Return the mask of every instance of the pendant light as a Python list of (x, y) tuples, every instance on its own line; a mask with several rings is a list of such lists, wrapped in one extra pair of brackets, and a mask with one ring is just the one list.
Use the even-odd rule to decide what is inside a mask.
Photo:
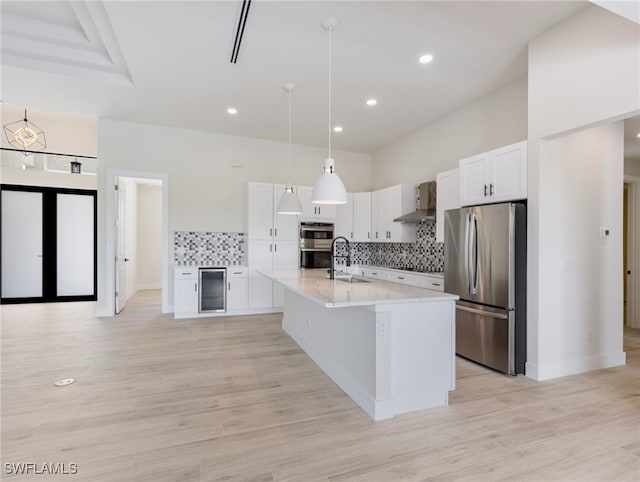
[(302, 207), (300, 202), (294, 191), (291, 181), (292, 161), (291, 148), (292, 150), (291, 129), (292, 124), (291, 115), (292, 93), (295, 89), (295, 85), (290, 83), (283, 85), (283, 88), (288, 94), (288, 173), (289, 181), (286, 186), (283, 194), (278, 203), (277, 210), (277, 214), (297, 215), (303, 213)]
[(347, 194), (344, 184), (335, 172), (335, 162), (331, 155), (332, 119), (331, 103), (332, 85), (332, 31), (339, 26), (339, 21), (335, 18), (326, 18), (322, 23), (322, 28), (329, 33), (329, 156), (324, 162), (324, 169), (322, 174), (315, 184), (312, 193), (312, 203), (317, 204), (332, 205), (347, 204)]
[(25, 108), (24, 119), (3, 126), (7, 140), (13, 146), (23, 150), (23, 154), (26, 156), (30, 154), (27, 150), (32, 151), (45, 149), (46, 145), (45, 134), (41, 129), (27, 119), (27, 112)]

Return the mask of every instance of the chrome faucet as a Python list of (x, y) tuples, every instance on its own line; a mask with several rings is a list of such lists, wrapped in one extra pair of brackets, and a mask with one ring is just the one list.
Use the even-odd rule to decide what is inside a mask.
[[(331, 280), (335, 279), (335, 258), (342, 258), (346, 259), (346, 265), (347, 267), (351, 266), (350, 253), (350, 244), (347, 238), (341, 236), (337, 236), (339, 237), (334, 238), (331, 245), (331, 251), (330, 266), (329, 277)], [(340, 239), (345, 241), (347, 245), (347, 256), (335, 256), (335, 247), (336, 241), (340, 240)]]

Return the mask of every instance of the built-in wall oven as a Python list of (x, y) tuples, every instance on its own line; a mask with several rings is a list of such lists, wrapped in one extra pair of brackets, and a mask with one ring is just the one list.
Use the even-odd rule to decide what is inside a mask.
[(226, 268), (199, 268), (199, 312), (226, 312)]
[(330, 268), (331, 245), (334, 235), (334, 227), (333, 223), (325, 223), (301, 222), (299, 226), (300, 239), (299, 262), (300, 268)]

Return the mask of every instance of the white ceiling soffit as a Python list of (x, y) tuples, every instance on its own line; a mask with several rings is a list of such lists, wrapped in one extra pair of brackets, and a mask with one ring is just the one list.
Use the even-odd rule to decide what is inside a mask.
[(16, 67), (130, 86), (133, 82), (103, 3), (96, 0), (91, 1), (73, 0), (75, 1), (5, 2), (2, 9), (2, 64)]
[(612, 12), (617, 14), (634, 22), (640, 24), (640, 1), (636, 0), (610, 1), (612, 0), (589, 0), (593, 3)]

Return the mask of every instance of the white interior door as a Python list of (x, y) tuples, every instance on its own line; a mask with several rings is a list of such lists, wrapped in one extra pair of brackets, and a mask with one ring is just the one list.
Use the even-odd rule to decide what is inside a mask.
[(126, 240), (125, 219), (126, 191), (123, 185), (119, 186), (117, 177), (115, 183), (115, 226), (114, 230), (115, 236), (115, 251), (116, 255), (115, 264), (115, 314), (120, 313), (126, 305), (126, 269), (125, 265), (126, 259), (125, 254)]
[(94, 197), (89, 195), (71, 194), (57, 194), (57, 289), (57, 296), (77, 296), (94, 294)]
[(43, 265), (42, 251), (43, 229), (43, 193), (3, 190), (2, 195), (2, 298), (42, 297)]

